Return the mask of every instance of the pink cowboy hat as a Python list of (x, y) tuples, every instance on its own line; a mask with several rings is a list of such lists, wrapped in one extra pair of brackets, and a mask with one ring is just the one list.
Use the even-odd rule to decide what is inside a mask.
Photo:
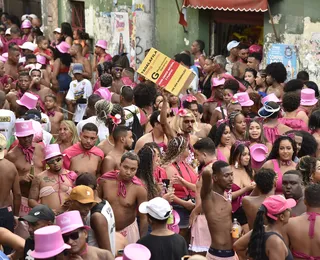
[(17, 100), (16, 103), (29, 109), (35, 109), (38, 101), (38, 97), (28, 92), (24, 93), (20, 100)]
[(61, 156), (62, 155), (60, 149), (60, 148), (58, 144), (50, 144), (45, 147), (45, 160), (47, 160), (54, 157), (59, 156)]
[(111, 100), (112, 95), (108, 88), (107, 88), (102, 87), (98, 89), (93, 93), (98, 95), (99, 95), (99, 96), (108, 101), (112, 101)]
[(135, 244), (130, 244), (125, 247), (124, 250), (123, 256), (115, 258), (117, 259), (115, 260), (149, 260), (151, 257), (151, 253), (149, 249), (143, 245), (133, 243)]
[(56, 50), (57, 49), (62, 53), (68, 53), (69, 49), (70, 49), (70, 45), (66, 42), (62, 41), (59, 45), (56, 46)]
[(46, 58), (45, 57), (41, 55), (37, 55), (36, 58), (37, 62), (40, 64), (45, 65), (46, 63)]
[(59, 227), (55, 225), (50, 225), (52, 226), (47, 226), (39, 229), (34, 232), (35, 250), (31, 252), (31, 256), (35, 258), (36, 259), (45, 259), (53, 257), (58, 255), (66, 249), (70, 249), (72, 247), (66, 244), (65, 245), (62, 235), (60, 227)]
[(301, 92), (301, 98), (300, 105), (305, 106), (311, 106), (315, 105), (318, 101), (315, 96), (315, 91), (312, 89), (308, 88), (306, 89), (302, 89)]
[(281, 99), (280, 101), (274, 93), (272, 93), (268, 95), (263, 98), (262, 97), (261, 103), (263, 104), (268, 101), (273, 101), (277, 103), (281, 103)]
[(21, 29), (28, 29), (32, 28), (32, 23), (28, 20), (24, 20), (21, 25)]
[(225, 81), (225, 78), (220, 78), (222, 79), (217, 78), (213, 78), (212, 81), (212, 87), (216, 87), (222, 85), (224, 85)]
[(238, 101), (242, 107), (249, 107), (253, 105), (254, 103), (250, 98), (247, 92), (240, 92), (242, 93), (238, 93), (233, 96), (238, 100)]
[(252, 160), (256, 161), (257, 162), (263, 162), (266, 158), (267, 152), (268, 154), (268, 148), (263, 144), (258, 143), (253, 145), (250, 148), (250, 152)]
[(107, 49), (107, 41), (105, 40), (98, 40), (95, 46), (95, 47), (99, 47), (105, 50)]
[(24, 137), (29, 136), (34, 134), (35, 132), (33, 128), (32, 120), (29, 120), (25, 121), (16, 121), (15, 126), (16, 131), (15, 134), (16, 137)]
[(70, 211), (66, 212), (57, 216), (56, 219), (56, 223), (61, 229), (61, 233), (63, 234), (68, 233), (75, 230), (79, 228), (84, 228), (88, 230), (91, 228), (89, 227), (84, 225), (80, 214), (79, 211)]

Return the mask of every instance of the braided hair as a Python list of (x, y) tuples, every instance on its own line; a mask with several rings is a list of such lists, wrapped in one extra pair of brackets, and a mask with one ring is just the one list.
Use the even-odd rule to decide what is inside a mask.
[(175, 161), (177, 157), (179, 157), (185, 150), (187, 148), (188, 144), (187, 140), (182, 136), (177, 136), (169, 141), (168, 144), (167, 150), (162, 161), (163, 161), (163, 164), (167, 164), (166, 163)]
[(312, 175), (316, 170), (316, 165), (317, 159), (311, 156), (307, 155), (300, 158), (300, 160), (296, 167), (296, 169), (300, 171), (302, 175), (303, 178), (303, 182), (305, 186), (309, 185), (311, 181), (310, 182), (310, 178)]

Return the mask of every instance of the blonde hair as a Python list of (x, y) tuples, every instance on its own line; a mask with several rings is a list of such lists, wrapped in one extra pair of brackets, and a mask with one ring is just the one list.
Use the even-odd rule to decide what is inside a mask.
[[(69, 120), (65, 120), (61, 121), (60, 125), (63, 124), (65, 124), (69, 131), (71, 131), (72, 135), (72, 139), (71, 141), (72, 145), (78, 142), (79, 140), (78, 134), (76, 128), (76, 127), (73, 121)], [(56, 143), (60, 144), (61, 143), (63, 142), (61, 140), (59, 135), (56, 141)]]
[(183, 118), (186, 117), (191, 117), (195, 122), (193, 126), (193, 132), (197, 132), (199, 131), (197, 122), (195, 117), (192, 111), (188, 109), (182, 109), (186, 112), (184, 115), (180, 115), (179, 113), (176, 115), (174, 117), (171, 123), (171, 126), (174, 131), (178, 134), (182, 134), (184, 133), (182, 130)]

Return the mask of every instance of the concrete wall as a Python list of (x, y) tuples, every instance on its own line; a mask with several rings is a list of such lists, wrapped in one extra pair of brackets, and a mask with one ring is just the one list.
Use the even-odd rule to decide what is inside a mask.
[[(305, 70), (309, 72), (311, 80), (315, 81), (319, 86), (320, 82), (320, 17), (318, 12), (320, 9), (320, 0), (314, 0), (302, 1), (298, 0), (273, 0), (269, 2), (271, 11), (274, 17), (275, 26), (276, 30), (280, 36), (280, 43), (291, 44), (295, 45), (297, 51), (299, 70)], [(264, 31), (265, 37), (265, 53), (267, 53), (271, 43), (275, 43), (276, 41), (271, 24), (268, 13), (265, 13)]]

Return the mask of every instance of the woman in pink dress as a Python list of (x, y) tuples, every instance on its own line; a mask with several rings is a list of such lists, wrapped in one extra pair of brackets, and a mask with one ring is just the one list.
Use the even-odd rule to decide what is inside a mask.
[(293, 92), (289, 92), (284, 94), (282, 102), (282, 106), (284, 110), (285, 114), (284, 113), (283, 118), (279, 118), (279, 122), (293, 129), (294, 130), (301, 130), (308, 131), (308, 123), (309, 119), (307, 115), (304, 111), (300, 110), (299, 111), (300, 101), (301, 99), (299, 93)]
[(279, 136), (274, 143), (271, 151), (265, 163), (262, 167), (272, 169), (276, 172), (277, 176), (278, 176), (276, 186), (276, 194), (283, 194), (282, 187), (282, 177), (284, 173), (290, 170), (296, 170), (296, 164), (293, 160), (295, 159), (297, 150), (295, 141), (291, 137), (287, 136)]
[(230, 124), (231, 136), (231, 141), (232, 145), (236, 140), (243, 141), (245, 140), (246, 129), (247, 125), (246, 126), (246, 121), (245, 117), (242, 112), (234, 112), (229, 115)]
[(209, 134), (209, 136), (214, 142), (216, 146), (216, 152), (217, 160), (221, 160), (229, 163), (231, 144), (231, 133), (230, 128), (227, 124), (226, 122), (218, 122), (217, 125), (212, 128)]

